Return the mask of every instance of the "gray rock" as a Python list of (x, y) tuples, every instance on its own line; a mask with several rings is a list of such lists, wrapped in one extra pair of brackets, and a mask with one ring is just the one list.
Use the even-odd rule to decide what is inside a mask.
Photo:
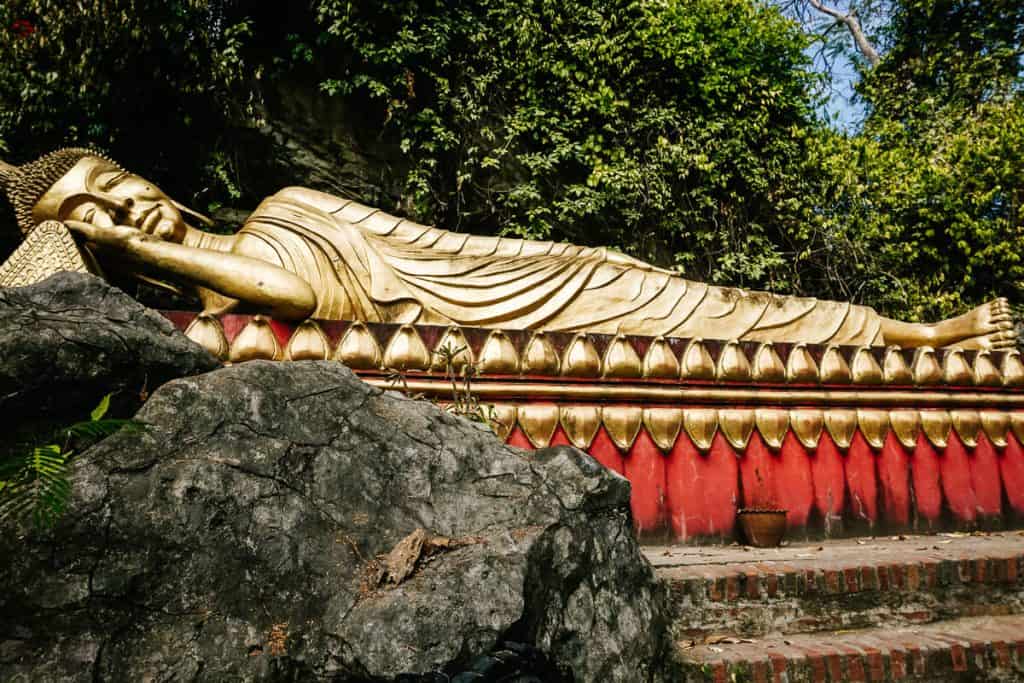
[(68, 424), (85, 418), (106, 393), (114, 393), (118, 409), (129, 415), (140, 406), (145, 394), (169, 380), (214, 369), (221, 364), (212, 355), (180, 334), (170, 322), (97, 277), (76, 273), (59, 273), (37, 284), (22, 288), (0, 289), (0, 412), (8, 423), (20, 427), (17, 438), (10, 431), (0, 436), (0, 452), (14, 443), (55, 424)]
[[(387, 680), (407, 672), (455, 671), (504, 640), (535, 644), (578, 681), (657, 680), (668, 643), (663, 596), (631, 530), (628, 483), (576, 449), (561, 447), (527, 453), (503, 444), (484, 427), (450, 415), (427, 403), (371, 388), (338, 363), (249, 363), (167, 383), (153, 395), (136, 417), (150, 425), (143, 433), (114, 435), (83, 454), (73, 470), (74, 498), (66, 518), (49, 534), (1, 534), (0, 680), (26, 674), (33, 680), (200, 680), (204, 681)], [(379, 560), (420, 528), (436, 543), (396, 585), (379, 579), (388, 565)]]

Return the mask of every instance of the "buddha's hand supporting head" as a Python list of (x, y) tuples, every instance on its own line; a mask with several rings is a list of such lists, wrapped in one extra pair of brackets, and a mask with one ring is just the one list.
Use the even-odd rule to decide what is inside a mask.
[(188, 228), (175, 203), (150, 181), (123, 170), (115, 163), (87, 150), (61, 150), (18, 169), (7, 183), (8, 193), (14, 200), (23, 233), (46, 220), (57, 220), (69, 223), (86, 223), (101, 229), (117, 226), (126, 226), (168, 241), (181, 242)]

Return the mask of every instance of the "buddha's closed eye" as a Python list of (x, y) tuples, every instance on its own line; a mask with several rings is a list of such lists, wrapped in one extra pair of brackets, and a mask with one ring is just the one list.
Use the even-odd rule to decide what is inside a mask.
[(91, 202), (86, 202), (75, 207), (65, 215), (66, 219), (78, 220), (87, 223), (101, 227), (109, 227), (117, 223), (116, 216), (112, 216), (105, 208)]

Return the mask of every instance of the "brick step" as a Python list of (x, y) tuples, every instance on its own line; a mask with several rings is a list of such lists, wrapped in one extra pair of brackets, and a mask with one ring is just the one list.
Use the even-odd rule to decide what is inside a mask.
[(680, 643), (679, 655), (682, 669), (676, 679), (690, 682), (709, 681), (720, 683), (735, 681), (802, 683), (832, 681), (920, 681), (949, 683), (955, 681), (1024, 681), (1024, 615), (999, 617), (964, 618), (916, 627), (874, 629), (846, 632), (776, 636), (751, 642), (700, 644)]
[(726, 633), (750, 636), (925, 624), (951, 618), (1024, 614), (1024, 531), (984, 534), (948, 534), (872, 539), (833, 540), (822, 543), (796, 543), (781, 548), (758, 549), (735, 546), (690, 546), (645, 547), (645, 553), (659, 576), (668, 586), (676, 636), (701, 640), (709, 634)]

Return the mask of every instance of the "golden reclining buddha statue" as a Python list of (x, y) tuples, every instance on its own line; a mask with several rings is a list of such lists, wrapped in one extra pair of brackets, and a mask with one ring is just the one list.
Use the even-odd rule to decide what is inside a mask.
[(883, 317), (871, 308), (854, 304), (749, 291), (695, 282), (609, 249), (499, 237), (473, 236), (421, 225), (344, 199), (305, 188), (287, 188), (264, 200), (233, 235), (219, 235), (196, 228), (204, 219), (167, 197), (155, 185), (90, 149), (62, 149), (19, 167), (0, 162), (0, 179), (14, 207), (24, 242), (0, 269), (0, 287), (27, 284), (47, 270), (39, 260), (51, 261), (50, 273), (74, 262), (93, 272), (126, 274), (196, 294), (206, 314), (222, 314), (239, 308), (262, 312), (276, 318), (463, 325), (495, 328), (814, 343), (982, 348), (1011, 348), (1016, 342), (1008, 301), (999, 298), (960, 316), (932, 324), (907, 323)]

